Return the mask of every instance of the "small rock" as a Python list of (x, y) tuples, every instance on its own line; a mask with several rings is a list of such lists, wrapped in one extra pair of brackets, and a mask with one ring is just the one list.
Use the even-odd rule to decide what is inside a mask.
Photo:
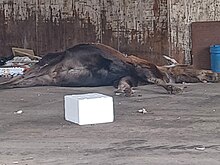
[(144, 108), (138, 110), (139, 113), (143, 113), (143, 114), (147, 113), (147, 110)]
[(14, 114), (22, 114), (24, 112), (21, 110), (17, 110), (19, 111), (14, 112)]
[(118, 96), (119, 96), (123, 93), (116, 92), (115, 95)]
[(200, 147), (195, 147), (195, 150), (202, 151), (206, 150), (205, 149), (205, 147), (203, 146), (198, 146)]
[(22, 161), (33, 160), (35, 158), (31, 157), (26, 157), (28, 158), (23, 158)]

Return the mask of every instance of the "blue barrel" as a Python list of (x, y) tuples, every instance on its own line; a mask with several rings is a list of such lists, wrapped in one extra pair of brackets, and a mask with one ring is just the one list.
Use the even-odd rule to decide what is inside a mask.
[(210, 46), (211, 60), (211, 68), (213, 72), (215, 72), (220, 73), (220, 45), (212, 45), (214, 46)]

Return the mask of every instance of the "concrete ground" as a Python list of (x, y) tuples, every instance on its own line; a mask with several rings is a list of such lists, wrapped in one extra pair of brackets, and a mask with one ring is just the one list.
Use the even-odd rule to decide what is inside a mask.
[[(24, 165), (59, 165), (63, 164), (68, 165), (83, 165), (87, 164), (92, 165), (159, 165), (220, 165), (220, 84), (188, 84), (188, 87), (182, 95), (169, 95), (161, 88), (154, 85), (143, 86), (136, 89), (136, 95), (132, 97), (113, 96), (113, 87), (83, 88), (47, 87), (40, 87), (21, 89), (0, 90), (0, 165), (11, 165), (15, 164)], [(68, 122), (64, 120), (64, 95), (71, 94), (88, 93), (91, 92), (97, 92), (112, 96), (114, 97), (114, 103), (115, 121), (111, 123), (81, 126)], [(143, 108), (147, 109), (145, 114), (136, 111)]]

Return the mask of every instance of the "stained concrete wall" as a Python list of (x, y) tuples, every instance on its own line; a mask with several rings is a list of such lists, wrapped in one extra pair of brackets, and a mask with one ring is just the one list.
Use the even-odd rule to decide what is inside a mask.
[(169, 23), (170, 53), (171, 55), (176, 58), (181, 62), (184, 63), (188, 63), (190, 64), (192, 62), (191, 51), (192, 44), (191, 39), (191, 23), (193, 22), (206, 21), (219, 21), (220, 19), (220, 0), (169, 0), (168, 3), (169, 17), (168, 19)]
[(39, 55), (54, 51), (59, 51), (82, 42), (100, 42), (111, 46), (125, 53), (138, 55), (146, 58), (158, 63), (162, 63), (162, 54), (168, 54), (169, 52), (168, 39), (167, 0), (79, 0), (0, 0), (0, 55), (9, 54), (12, 46), (28, 48), (34, 49), (35, 53)]
[(191, 63), (191, 23), (198, 21), (216, 21), (220, 19), (220, 11), (219, 13), (220, 0), (183, 0), (185, 1), (177, 0), (0, 0), (0, 56), (6, 55), (10, 53), (10, 49), (14, 46), (34, 49), (37, 55), (41, 55), (50, 52), (63, 50), (78, 43), (85, 42), (100, 42), (111, 46), (127, 54), (135, 54), (146, 58), (158, 64), (163, 64), (162, 54), (168, 54), (172, 56), (182, 63)]

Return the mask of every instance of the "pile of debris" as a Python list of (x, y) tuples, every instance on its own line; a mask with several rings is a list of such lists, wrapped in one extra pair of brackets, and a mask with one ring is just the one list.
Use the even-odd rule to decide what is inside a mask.
[(20, 75), (23, 75), (25, 71), (29, 70), (31, 66), (38, 62), (41, 58), (42, 57), (36, 56), (35, 57), (34, 51), (29, 49), (16, 48), (12, 48), (12, 50), (13, 56), (11, 57), (6, 58), (1, 60), (0, 75), (0, 77), (12, 77)]

